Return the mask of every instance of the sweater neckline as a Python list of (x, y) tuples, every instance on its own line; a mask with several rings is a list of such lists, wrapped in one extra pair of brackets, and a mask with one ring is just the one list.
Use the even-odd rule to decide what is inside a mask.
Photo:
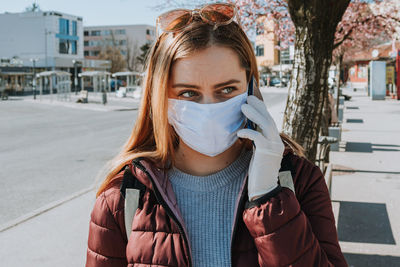
[(245, 148), (243, 148), (239, 156), (229, 165), (223, 169), (210, 175), (202, 176), (191, 175), (180, 170), (174, 166), (168, 171), (168, 177), (171, 183), (175, 186), (183, 188), (190, 191), (201, 192), (209, 192), (217, 190), (222, 187), (226, 186), (239, 177), (248, 169), (252, 154), (252, 150), (248, 150)]

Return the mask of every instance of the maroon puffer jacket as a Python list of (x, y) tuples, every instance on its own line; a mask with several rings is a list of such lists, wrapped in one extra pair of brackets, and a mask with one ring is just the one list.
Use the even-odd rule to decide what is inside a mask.
[[(320, 169), (308, 160), (294, 155), (290, 149), (286, 146), (282, 162), (281, 171), (292, 164), (295, 170), (292, 174), (296, 193), (285, 187), (281, 187), (249, 203), (247, 196), (247, 177), (244, 182), (237, 200), (234, 224), (232, 233), (231, 254), (232, 266), (348, 266), (339, 246), (331, 202), (325, 181)], [(164, 171), (157, 168), (148, 161), (143, 159), (134, 161), (128, 166), (137, 179), (147, 187), (142, 196), (132, 224), (132, 231), (128, 242), (126, 235), (124, 219), (124, 199), (120, 192), (124, 171), (119, 172), (117, 183), (98, 197), (92, 212), (89, 231), (86, 267), (127, 266), (192, 266), (190, 248), (184, 223), (171, 186)]]

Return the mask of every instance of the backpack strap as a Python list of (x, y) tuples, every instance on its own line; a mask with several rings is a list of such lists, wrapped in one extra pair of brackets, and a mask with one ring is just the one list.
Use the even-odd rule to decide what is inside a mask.
[(143, 195), (146, 189), (145, 185), (142, 184), (132, 173), (131, 168), (127, 165), (124, 170), (123, 181), (121, 185), (120, 192), (123, 198), (125, 199), (124, 204), (124, 219), (127, 238), (129, 241), (130, 234), (132, 230), (132, 225), (134, 216), (139, 205), (139, 200)]
[(295, 195), (295, 189), (294, 185), (293, 178), (295, 174), (295, 170), (292, 163), (291, 162), (290, 158), (290, 154), (286, 154), (283, 158), (281, 162), (281, 167), (279, 171), (278, 177), (279, 183), (281, 187), (286, 187), (293, 191)]

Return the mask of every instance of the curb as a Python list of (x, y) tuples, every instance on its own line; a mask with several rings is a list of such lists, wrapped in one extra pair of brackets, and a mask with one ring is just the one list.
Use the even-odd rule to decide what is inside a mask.
[(33, 218), (38, 216), (63, 204), (81, 196), (95, 189), (95, 186), (90, 186), (90, 187), (83, 190), (77, 192), (64, 198), (50, 203), (44, 206), (26, 214), (15, 219), (0, 226), (0, 233), (1, 233), (14, 227)]

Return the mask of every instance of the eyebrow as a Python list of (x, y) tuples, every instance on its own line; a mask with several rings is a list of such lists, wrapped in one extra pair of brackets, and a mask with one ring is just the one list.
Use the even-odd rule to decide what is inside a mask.
[[(219, 87), (221, 87), (229, 84), (236, 83), (240, 83), (240, 81), (235, 79), (230, 79), (228, 81), (216, 84), (214, 86), (215, 89)], [(181, 83), (177, 83), (172, 86), (172, 88), (181, 87), (193, 88), (197, 89), (201, 88), (199, 86), (195, 85)]]

